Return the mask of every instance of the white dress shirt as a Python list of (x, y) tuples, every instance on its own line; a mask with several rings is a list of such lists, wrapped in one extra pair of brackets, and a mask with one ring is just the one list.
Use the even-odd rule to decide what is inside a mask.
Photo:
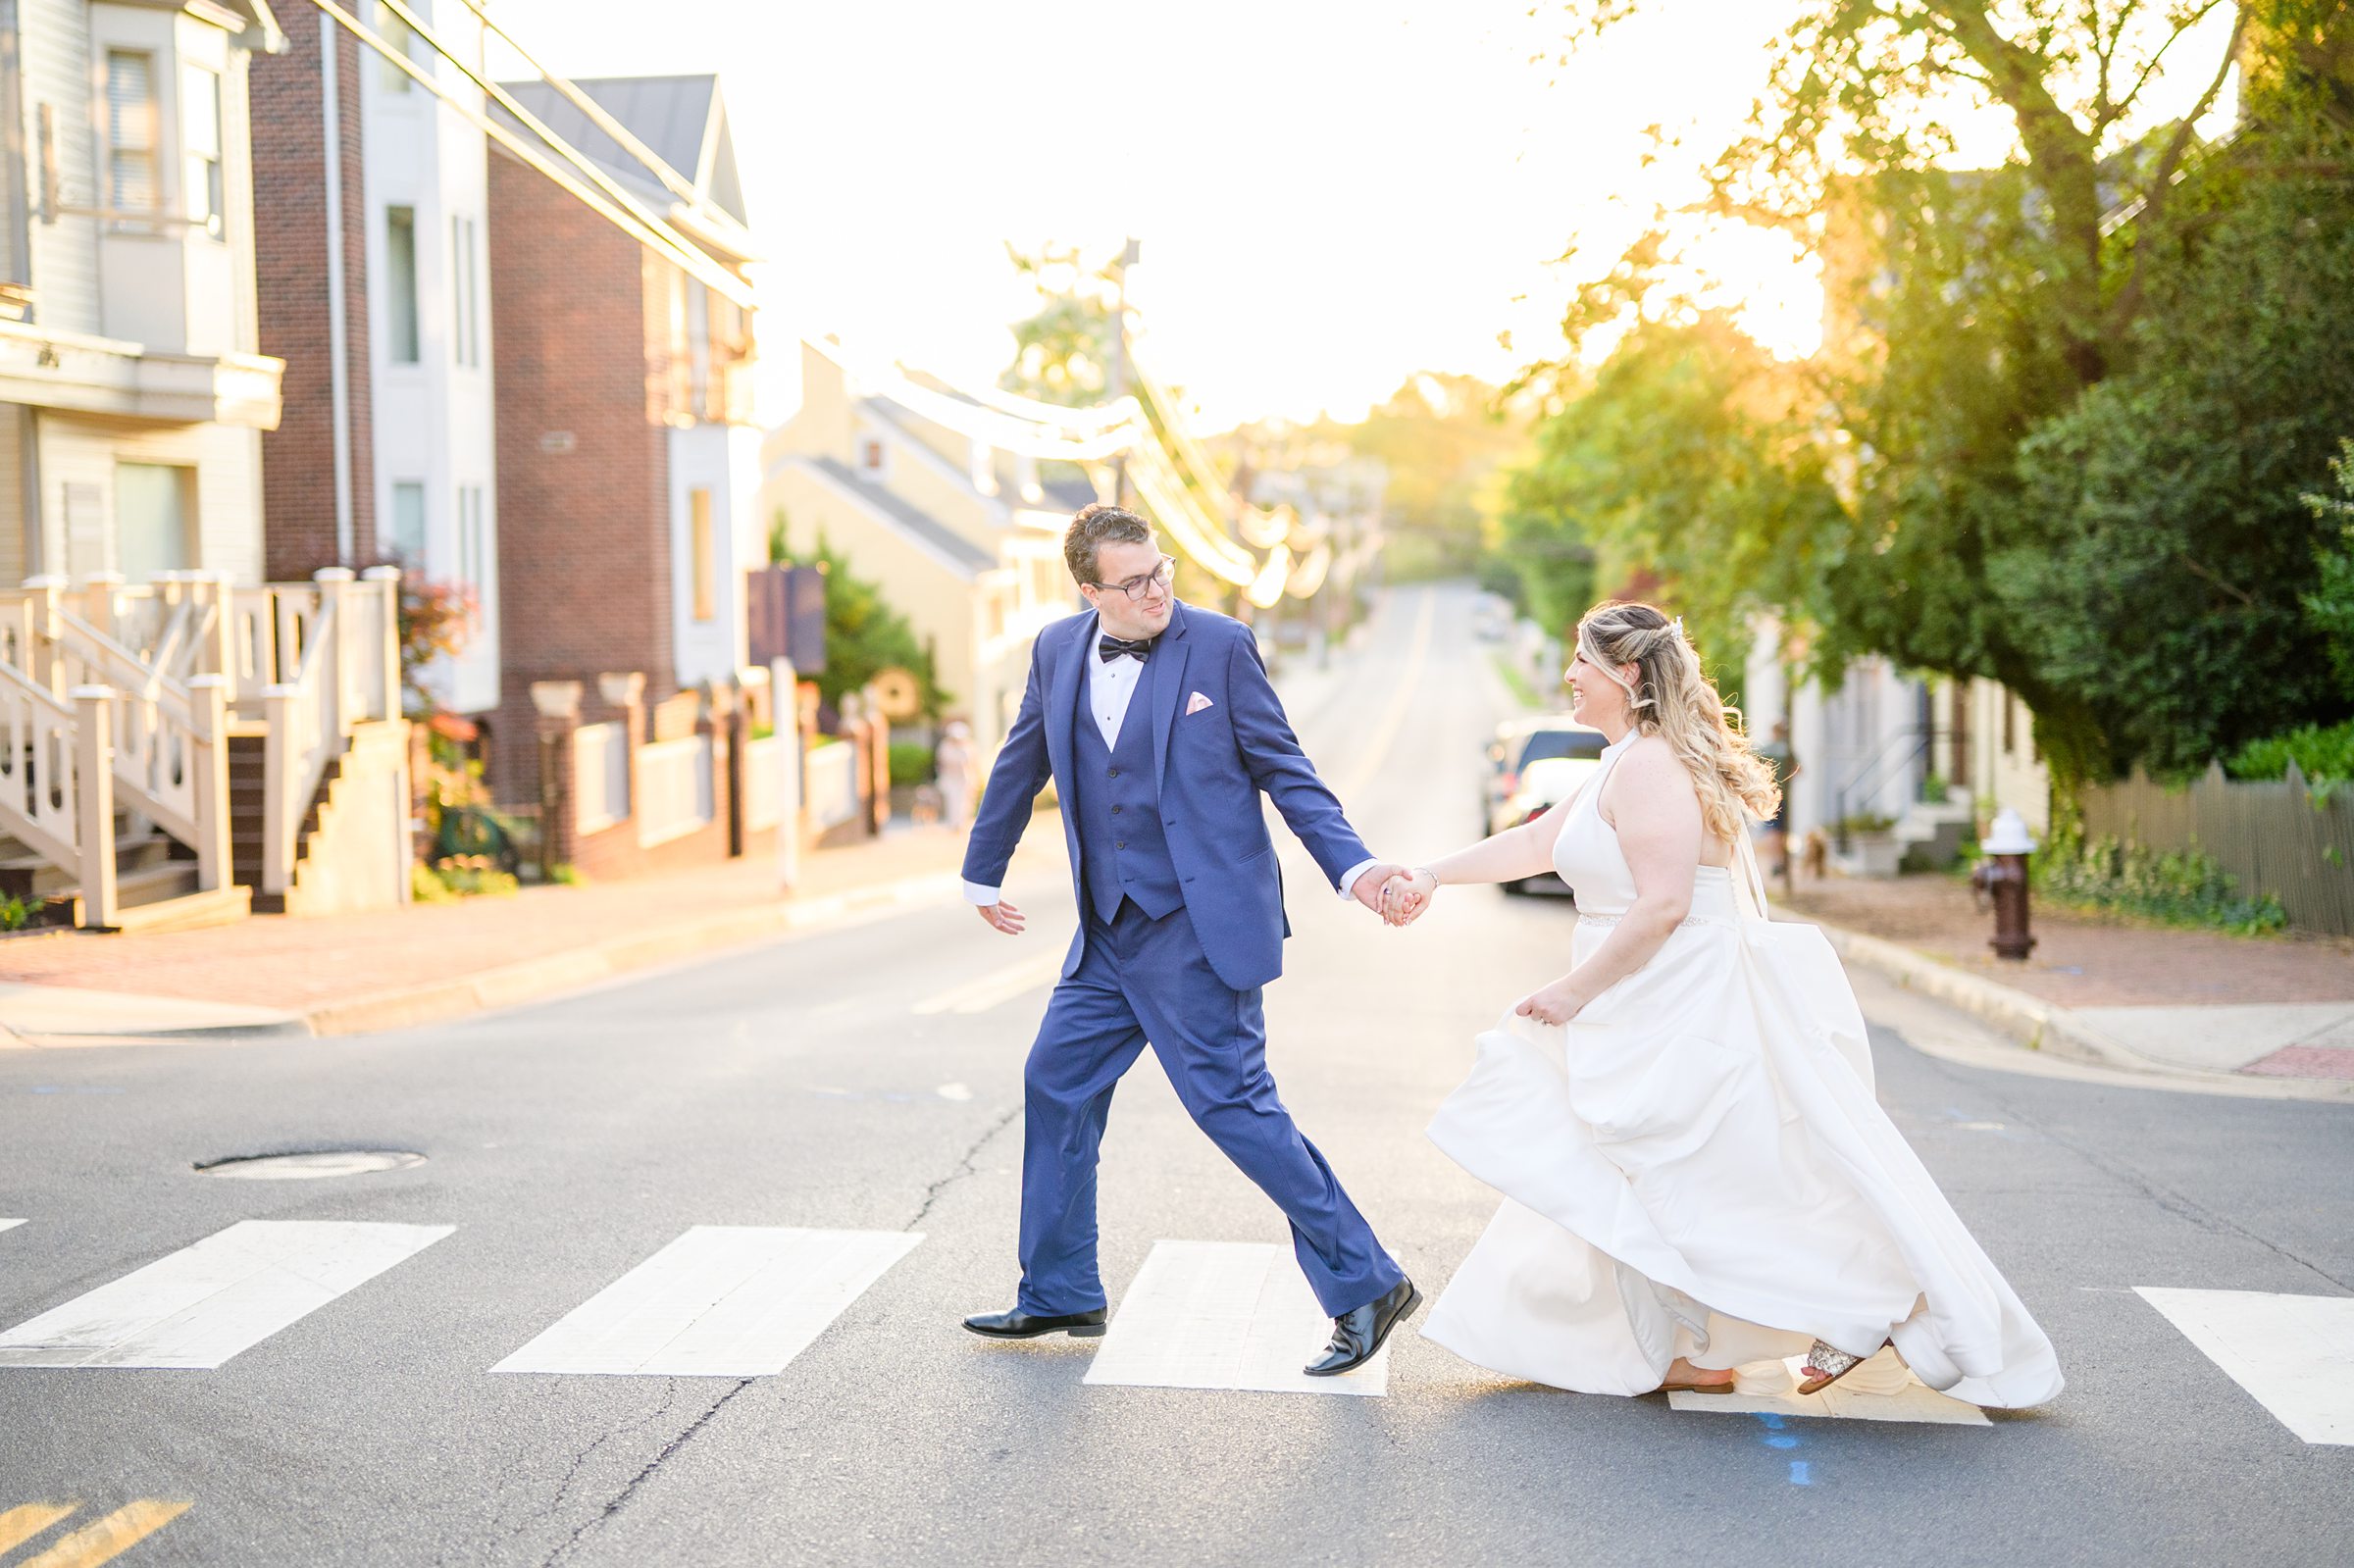
[[(1144, 669), (1144, 663), (1127, 655), (1104, 661), (1100, 654), (1104, 633), (1099, 629), (1097, 640), (1090, 646), (1088, 666), (1089, 710), (1107, 750), (1113, 749)], [(963, 886), (967, 902), (986, 908), (1000, 902), (1002, 888), (966, 882)], [(1352, 898), (1354, 885), (1365, 872), (1381, 862), (1377, 858), (1368, 860), (1350, 871), (1341, 884), (1340, 896), (1345, 900)]]

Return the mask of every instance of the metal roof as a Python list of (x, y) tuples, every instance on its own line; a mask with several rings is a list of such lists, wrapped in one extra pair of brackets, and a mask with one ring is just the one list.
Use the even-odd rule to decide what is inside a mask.
[(1000, 564), (994, 553), (976, 545), (955, 531), (885, 487), (866, 481), (854, 469), (835, 458), (819, 456), (801, 459), (891, 523), (936, 553), (947, 556), (969, 576), (995, 569)]

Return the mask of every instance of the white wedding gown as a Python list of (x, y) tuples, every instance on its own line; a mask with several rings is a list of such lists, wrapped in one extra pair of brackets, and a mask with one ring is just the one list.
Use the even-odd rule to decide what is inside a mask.
[[(1478, 1039), (1478, 1063), (1431, 1123), (1430, 1136), (1450, 1157), (1506, 1196), (1501, 1208), (1433, 1309), (1423, 1334), (1466, 1359), (1507, 1375), (1589, 1393), (1637, 1394), (1657, 1389), (1676, 1355), (1713, 1370), (1803, 1354), (1815, 1339), (1862, 1354), (1890, 1340), (1922, 1382), (1975, 1404), (2014, 1407), (2049, 1401), (2063, 1385), (2050, 1343), (1876, 1102), (1864, 1020), (1837, 958), (1816, 927), (1766, 921), (1762, 886), (1744, 841), (1740, 872), (1700, 867), (1689, 917), (1645, 966), (1595, 997), (1568, 1026), (1549, 1027), (1510, 1014)], [(1554, 863), (1577, 895), (1573, 961), (1590, 959), (1636, 895), (1630, 869), (1597, 802), (1623, 739), (1568, 809)], [(1881, 1359), (1841, 1386), (1886, 1389)]]

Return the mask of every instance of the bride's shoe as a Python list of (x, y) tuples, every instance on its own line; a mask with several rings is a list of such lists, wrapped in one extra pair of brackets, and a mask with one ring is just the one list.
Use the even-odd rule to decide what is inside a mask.
[(1664, 1379), (1655, 1391), (1665, 1393), (1683, 1391), (1706, 1394), (1730, 1394), (1736, 1391), (1738, 1377), (1737, 1370), (1722, 1369), (1722, 1381), (1694, 1381), (1705, 1374), (1714, 1377), (1719, 1370), (1698, 1368), (1679, 1355), (1670, 1365)]
[[(1856, 1355), (1817, 1340), (1812, 1344), (1803, 1369), (1809, 1376), (1797, 1386), (1797, 1392), (1802, 1395), (1815, 1394), (1834, 1384), (1869, 1359), (1869, 1355)], [(1882, 1348), (1888, 1347), (1892, 1340), (1884, 1340)]]

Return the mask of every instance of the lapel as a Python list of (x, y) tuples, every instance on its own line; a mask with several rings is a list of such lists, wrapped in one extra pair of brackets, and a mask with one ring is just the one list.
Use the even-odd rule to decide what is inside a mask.
[(1167, 748), (1180, 698), (1185, 689), (1184, 678), (1187, 656), (1187, 632), (1186, 609), (1182, 603), (1173, 604), (1171, 624), (1153, 650), (1151, 735), (1153, 749), (1156, 795), (1165, 780)]
[(1080, 711), (1079, 683), (1084, 678), (1087, 658), (1091, 655), (1099, 622), (1096, 612), (1090, 611), (1078, 619), (1075, 634), (1052, 670), (1047, 704), (1046, 734), (1051, 771), (1058, 781), (1071, 778), (1074, 728)]

